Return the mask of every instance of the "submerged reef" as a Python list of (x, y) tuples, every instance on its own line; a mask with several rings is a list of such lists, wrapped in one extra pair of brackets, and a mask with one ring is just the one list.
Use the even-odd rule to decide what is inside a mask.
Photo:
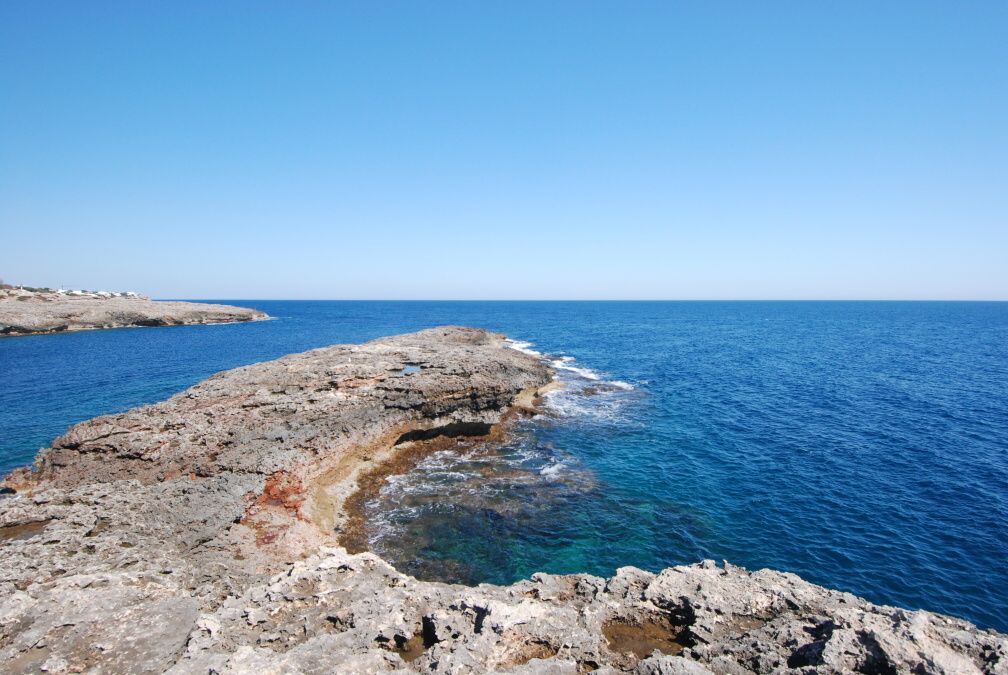
[(0, 336), (34, 335), (106, 328), (159, 326), (242, 322), (266, 319), (268, 315), (257, 310), (235, 306), (195, 302), (157, 301), (132, 293), (68, 291), (47, 289), (25, 289), (9, 287), (0, 289)]
[(415, 580), (367, 550), (365, 502), (384, 480), (442, 449), (503, 438), (512, 419), (536, 409), (539, 396), (553, 385), (553, 368), (532, 354), (508, 348), (503, 336), (476, 329), (444, 327), (352, 345), (319, 349), (217, 374), (161, 403), (79, 423), (39, 454), (34, 467), (10, 473), (0, 488), (0, 670), (7, 672), (245, 672), (640, 673), (1008, 673), (1008, 638), (952, 617), (882, 606), (806, 582), (792, 574), (705, 562), (652, 573), (624, 566), (611, 577), (539, 574), (509, 586), (467, 586)]

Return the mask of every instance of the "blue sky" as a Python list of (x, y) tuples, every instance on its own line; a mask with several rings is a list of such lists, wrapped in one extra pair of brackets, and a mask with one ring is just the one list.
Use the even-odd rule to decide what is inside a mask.
[(13, 282), (145, 291), (159, 298), (1008, 298), (1008, 2), (469, 3), (187, 3), (160, 3), (3, 2), (0, 6), (0, 277)]

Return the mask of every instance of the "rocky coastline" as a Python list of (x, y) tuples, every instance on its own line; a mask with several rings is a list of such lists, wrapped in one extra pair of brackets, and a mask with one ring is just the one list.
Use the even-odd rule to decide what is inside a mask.
[(510, 586), (463, 586), (415, 580), (367, 551), (358, 503), (387, 476), (415, 457), (455, 443), (481, 442), (506, 433), (509, 419), (535, 409), (538, 394), (552, 385), (553, 372), (539, 359), (506, 347), (503, 335), (449, 326), (352, 345), (333, 346), (220, 373), (163, 402), (77, 424), (40, 454), (33, 468), (15, 471), (0, 486), (0, 668), (3, 672), (340, 673), (397, 672), (615, 673), (1008, 673), (1008, 637), (951, 617), (878, 605), (771, 570), (752, 571), (710, 561), (651, 573), (625, 566), (608, 579), (581, 574), (561, 576), (539, 574)]
[(9, 287), (0, 289), (0, 337), (43, 334), (110, 328), (229, 323), (269, 319), (265, 313), (252, 309), (227, 305), (193, 302), (169, 301), (155, 301), (145, 296), (129, 293), (62, 291), (47, 289), (30, 290)]

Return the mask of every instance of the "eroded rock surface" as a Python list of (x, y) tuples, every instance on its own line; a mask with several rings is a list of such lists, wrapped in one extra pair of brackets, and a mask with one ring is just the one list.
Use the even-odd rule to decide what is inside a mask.
[(172, 325), (241, 322), (266, 319), (268, 315), (257, 310), (227, 305), (193, 302), (153, 301), (146, 297), (103, 294), (72, 295), (54, 292), (37, 292), (14, 289), (0, 289), (0, 336), (29, 335), (104, 328), (165, 326)]
[(416, 581), (369, 553), (351, 555), (339, 544), (353, 522), (347, 510), (360, 480), (416, 444), (494, 431), (516, 405), (533, 405), (535, 392), (550, 383), (551, 371), (535, 358), (504, 347), (503, 337), (472, 329), (442, 328), (350, 346), (329, 347), (219, 374), (164, 402), (79, 424), (41, 453), (33, 472), (18, 471), (5, 480), (8, 494), (0, 496), (0, 671), (234, 673), (498, 672), (527, 673), (630, 672), (650, 675), (679, 673), (1008, 672), (1008, 640), (949, 617), (880, 606), (805, 582), (793, 575), (704, 563), (652, 573), (625, 567), (611, 577), (538, 575), (510, 586), (462, 586)]

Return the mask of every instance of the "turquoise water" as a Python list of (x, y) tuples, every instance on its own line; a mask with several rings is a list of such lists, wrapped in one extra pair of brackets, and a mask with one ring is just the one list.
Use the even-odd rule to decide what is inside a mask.
[(651, 569), (708, 558), (725, 559), (750, 568), (774, 567), (882, 602), (949, 613), (1008, 631), (1008, 303), (912, 303), (700, 302), (672, 303), (239, 302), (279, 317), (276, 321), (249, 324), (117, 330), (0, 340), (0, 471), (30, 462), (35, 451), (78, 420), (159, 400), (219, 370), (337, 342), (352, 342), (444, 323), (482, 326), (507, 333), (559, 365), (568, 388), (550, 397), (541, 417), (523, 423), (507, 446), (433, 456), (411, 473), (393, 480), (371, 505), (373, 547), (416, 575), (506, 583), (536, 571), (609, 573), (625, 563)]

